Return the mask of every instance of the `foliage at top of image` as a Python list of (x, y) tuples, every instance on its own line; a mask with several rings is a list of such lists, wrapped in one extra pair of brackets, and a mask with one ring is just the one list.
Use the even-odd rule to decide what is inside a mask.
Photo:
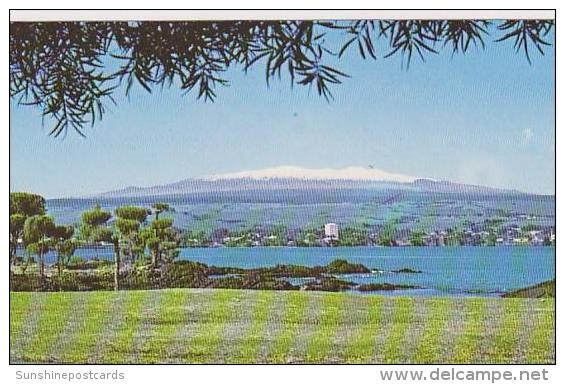
[(508, 41), (531, 62), (533, 49), (543, 55), (545, 47), (550, 45), (548, 35), (554, 28), (553, 20), (515, 20), (497, 21), (475, 20), (357, 20), (353, 21), (201, 21), (179, 22), (56, 22), (10, 23), (10, 95), (21, 105), (32, 105), (40, 108), (43, 115), (55, 120), (49, 134), (57, 137), (71, 128), (84, 137), (84, 127), (102, 118), (108, 103), (114, 103), (113, 92), (123, 85), (127, 95), (136, 83), (149, 92), (158, 87), (178, 85), (185, 93), (196, 92), (198, 100), (213, 101), (217, 95), (217, 87), (229, 85), (225, 73), (228, 67), (239, 66), (244, 72), (257, 65), (263, 65), (267, 84), (274, 78), (289, 77), (292, 85), (313, 87), (318, 94), (328, 100), (333, 99), (330, 86), (339, 84), (350, 75), (337, 68), (336, 64), (347, 53), (360, 55), (364, 60), (400, 55), (406, 69), (417, 55), (423, 62), (427, 56), (445, 50), (455, 53), (466, 53), (471, 46), (483, 47), (492, 33), (495, 42)]

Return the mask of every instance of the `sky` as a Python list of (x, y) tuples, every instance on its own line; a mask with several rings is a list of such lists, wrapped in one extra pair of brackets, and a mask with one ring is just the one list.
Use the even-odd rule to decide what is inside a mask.
[(214, 103), (197, 100), (194, 94), (184, 95), (177, 89), (157, 89), (150, 95), (138, 85), (127, 99), (122, 88), (116, 94), (117, 106), (109, 105), (103, 120), (86, 129), (86, 139), (70, 131), (65, 138), (52, 138), (48, 134), (52, 121), (46, 120), (43, 126), (39, 108), (10, 103), (10, 190), (38, 193), (48, 198), (85, 196), (129, 186), (149, 186), (209, 175), (284, 166), (312, 168), (343, 168), (353, 166), (370, 166), (393, 173), (553, 195), (555, 182), (554, 47), (549, 47), (544, 56), (534, 54), (530, 66), (522, 52), (517, 54), (510, 43), (496, 43), (489, 37), (485, 49), (474, 48), (464, 55), (452, 55), (448, 48), (437, 55), (427, 55), (425, 63), (415, 58), (408, 69), (401, 65), (400, 57), (364, 61), (353, 47), (338, 63), (338, 68), (352, 77), (332, 89), (335, 99), (328, 103), (313, 90), (299, 86), (290, 87), (288, 79), (274, 80), (267, 86), (261, 65), (245, 75), (239, 67), (226, 73), (231, 85), (217, 90), (218, 98)]

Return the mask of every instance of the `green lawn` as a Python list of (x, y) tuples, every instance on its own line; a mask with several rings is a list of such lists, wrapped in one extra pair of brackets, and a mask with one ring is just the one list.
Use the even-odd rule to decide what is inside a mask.
[[(482, 362), (503, 363), (553, 363), (555, 359), (554, 330), (554, 299), (446, 298), (420, 298), (369, 296), (340, 293), (187, 289), (170, 289), (149, 291), (107, 292), (10, 293), (10, 358), (13, 363), (314, 363), (466, 363)], [(527, 324), (532, 329), (522, 329)]]

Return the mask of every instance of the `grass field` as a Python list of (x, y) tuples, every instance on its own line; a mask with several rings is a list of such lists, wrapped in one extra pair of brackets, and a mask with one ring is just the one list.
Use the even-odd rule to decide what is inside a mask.
[(13, 363), (383, 363), (552, 363), (555, 359), (554, 330), (554, 299), (496, 298), (421, 298), (369, 296), (340, 293), (187, 289), (148, 291), (104, 292), (10, 293), (10, 358)]

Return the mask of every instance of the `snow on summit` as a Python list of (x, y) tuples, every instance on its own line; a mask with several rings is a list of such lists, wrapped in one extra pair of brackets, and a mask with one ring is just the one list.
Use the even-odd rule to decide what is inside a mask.
[(413, 182), (419, 178), (401, 174), (391, 173), (378, 169), (370, 167), (355, 167), (355, 166), (338, 169), (327, 168), (315, 169), (304, 168), (295, 166), (277, 166), (279, 167), (266, 168), (258, 170), (241, 171), (232, 173), (216, 174), (203, 177), (203, 179), (212, 181), (219, 180), (241, 179), (244, 178), (260, 180), (263, 179), (293, 179), (316, 180), (347, 180), (370, 181), (386, 181), (408, 183)]

